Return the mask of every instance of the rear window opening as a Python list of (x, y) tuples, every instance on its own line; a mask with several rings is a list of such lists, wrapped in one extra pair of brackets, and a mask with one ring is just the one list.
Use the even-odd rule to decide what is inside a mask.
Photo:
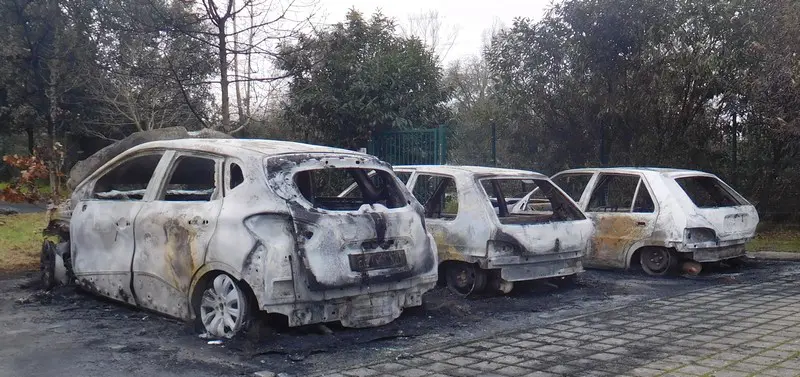
[[(311, 170), (301, 171), (295, 174), (294, 181), (300, 193), (316, 208), (338, 211), (355, 211), (365, 204), (372, 205), (379, 204), (388, 208), (403, 208), (407, 203), (406, 199), (398, 187), (394, 176), (386, 171), (356, 168), (324, 168)], [(345, 195), (339, 195), (347, 190)]]
[[(585, 218), (577, 207), (548, 181), (537, 179), (482, 179), (480, 182), (485, 190), (498, 218), (502, 224), (529, 224), (581, 220)], [(521, 212), (510, 212), (514, 206), (529, 193), (531, 193), (530, 197)]]
[(704, 176), (694, 176), (674, 179), (698, 208), (713, 208), (738, 206), (747, 204), (745, 200), (737, 194), (729, 189), (718, 179), (714, 177)]

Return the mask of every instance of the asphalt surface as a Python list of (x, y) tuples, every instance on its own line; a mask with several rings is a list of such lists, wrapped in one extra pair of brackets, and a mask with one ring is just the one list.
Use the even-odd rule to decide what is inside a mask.
[(0, 213), (8, 211), (13, 211), (19, 213), (26, 213), (43, 212), (47, 210), (46, 205), (44, 204), (15, 203), (14, 203), (0, 201)]
[(652, 278), (639, 273), (591, 270), (581, 275), (576, 286), (559, 288), (543, 283), (517, 288), (510, 295), (464, 298), (453, 296), (445, 288), (437, 288), (425, 295), (423, 307), (408, 310), (396, 321), (386, 326), (370, 329), (345, 329), (331, 323), (325, 330), (317, 327), (287, 329), (280, 326), (280, 321), (273, 321), (273, 329), (244, 339), (211, 344), (209, 339), (201, 339), (191, 325), (99, 299), (71, 287), (62, 287), (50, 292), (42, 292), (29, 282), (33, 276), (0, 277), (0, 376), (95, 376), (174, 376), (249, 375), (258, 370), (268, 370), (293, 376), (301, 376), (334, 368), (338, 369), (387, 358), (403, 359), (407, 355), (446, 344), (462, 342), (511, 330), (545, 326), (587, 313), (600, 312), (716, 286), (756, 284), (783, 276), (800, 274), (800, 263), (784, 261), (751, 261), (741, 268), (723, 267), (707, 269), (698, 277)]

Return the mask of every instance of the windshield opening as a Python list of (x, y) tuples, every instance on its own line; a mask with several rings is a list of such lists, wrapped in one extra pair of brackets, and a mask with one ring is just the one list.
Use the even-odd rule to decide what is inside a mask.
[[(481, 183), (501, 223), (528, 224), (580, 220), (584, 218), (580, 210), (551, 183), (542, 179), (482, 179)], [(521, 211), (512, 211), (513, 207), (529, 193), (533, 192)]]
[(706, 176), (694, 176), (690, 177), (676, 178), (675, 180), (687, 195), (698, 208), (713, 208), (738, 206), (747, 204), (745, 200), (735, 193), (730, 191), (720, 180), (714, 177)]
[[(405, 206), (407, 202), (393, 175), (387, 171), (357, 168), (322, 168), (297, 172), (293, 178), (299, 192), (316, 208), (338, 211), (355, 211), (365, 204), (372, 205), (379, 204), (388, 208), (400, 208)], [(340, 194), (348, 190), (344, 196)]]

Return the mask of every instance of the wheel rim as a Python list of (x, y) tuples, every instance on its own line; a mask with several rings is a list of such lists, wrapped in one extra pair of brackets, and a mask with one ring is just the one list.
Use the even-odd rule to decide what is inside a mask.
[(654, 274), (662, 274), (668, 271), (671, 264), (671, 256), (668, 250), (664, 249), (650, 249), (642, 252), (641, 260), (643, 268), (649, 273)]
[(451, 266), (447, 269), (447, 280), (448, 286), (451, 290), (460, 295), (465, 296), (482, 289), (485, 284), (485, 276), (483, 271), (469, 264), (463, 263), (459, 263)]
[(206, 331), (210, 334), (219, 337), (231, 338), (241, 328), (246, 309), (244, 296), (239, 288), (232, 278), (224, 274), (217, 275), (203, 293), (200, 306), (201, 320)]

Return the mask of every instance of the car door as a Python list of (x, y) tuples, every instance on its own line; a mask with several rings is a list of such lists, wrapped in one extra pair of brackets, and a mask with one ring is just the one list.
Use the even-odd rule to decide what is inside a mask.
[[(485, 240), (480, 242), (478, 247), (476, 242), (469, 242), (482, 237), (488, 240), (488, 234), (470, 234), (470, 229), (476, 230), (475, 224), (469, 224), (470, 221), (486, 221), (483, 217), (469, 218), (469, 214), (462, 214), (468, 206), (462, 205), (465, 199), (463, 194), (455, 177), (448, 175), (438, 175), (421, 172), (417, 172), (408, 181), (408, 186), (415, 197), (424, 207), (425, 213), (426, 229), (434, 238), (437, 245), (439, 260), (440, 262), (451, 260), (463, 261), (468, 259), (467, 256), (486, 257)], [(478, 227), (483, 230), (489, 227)], [(476, 196), (473, 200), (477, 200)]]
[(600, 173), (592, 182), (588, 196), (584, 195), (581, 204), (586, 214), (593, 222), (595, 226), (595, 235), (587, 254), (586, 265), (592, 267), (602, 267), (623, 268), (627, 267), (627, 256), (633, 244), (651, 236), (655, 226), (657, 209), (653, 200), (651, 191), (643, 177), (638, 174), (608, 173)]
[(76, 203), (70, 223), (71, 250), (73, 270), (78, 281), (83, 287), (107, 297), (130, 304), (136, 303), (131, 284), (131, 263), (135, 250), (134, 225), (137, 215), (148, 197), (149, 189), (157, 176), (156, 172), (164, 167), (158, 165), (163, 162), (164, 151), (154, 151), (136, 155), (124, 160), (89, 179), (83, 195)]
[(133, 275), (133, 286), (140, 306), (179, 318), (190, 318), (189, 290), (194, 272), (203, 265), (207, 248), (215, 229), (222, 203), (221, 182), (222, 158), (211, 155), (186, 152), (169, 152), (172, 158), (162, 177), (158, 181), (153, 201), (144, 205), (141, 209), (134, 224), (137, 240), (132, 269)]

